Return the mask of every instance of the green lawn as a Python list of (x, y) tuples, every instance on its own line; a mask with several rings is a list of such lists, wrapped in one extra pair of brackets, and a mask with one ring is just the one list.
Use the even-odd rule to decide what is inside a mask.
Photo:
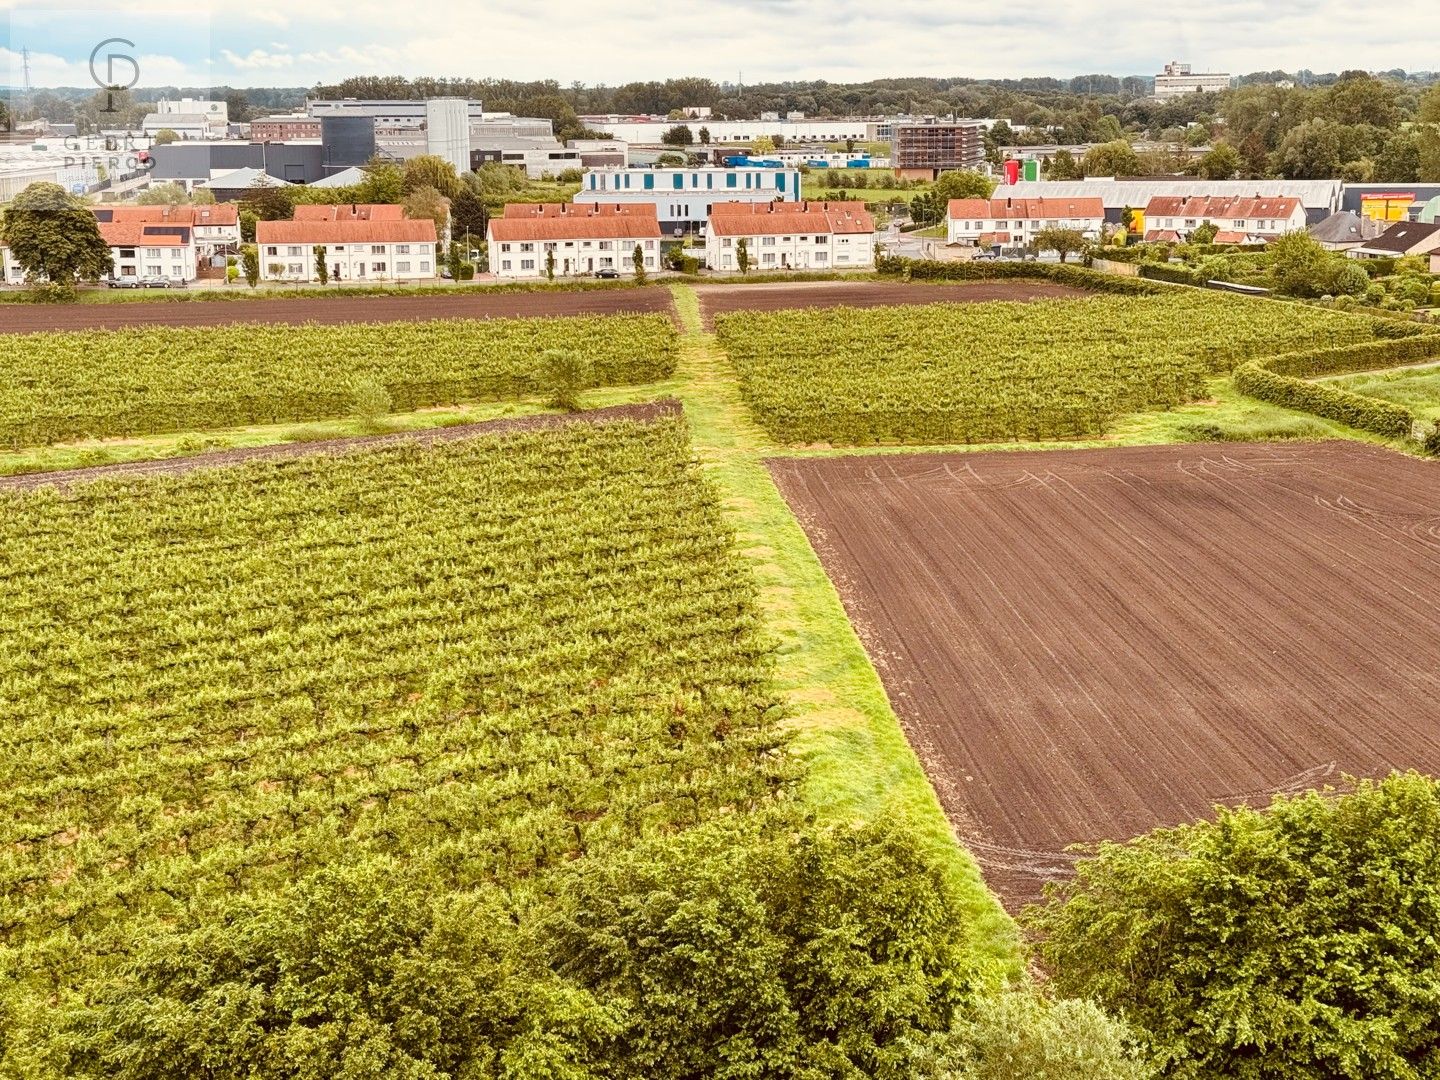
[(1371, 372), (1335, 377), (1323, 381), (1366, 396), (1382, 399), (1409, 407), (1417, 414), (1431, 420), (1440, 420), (1440, 365), (1402, 369), (1388, 372)]
[[(836, 189), (832, 184), (827, 183), (827, 170), (815, 170), (802, 179), (802, 198), (820, 200), (830, 191), (839, 190), (846, 201), (861, 201), (870, 204), (899, 200), (907, 203), (925, 190), (922, 186), (903, 190), (895, 188)], [(842, 170), (829, 170), (831, 174)]]

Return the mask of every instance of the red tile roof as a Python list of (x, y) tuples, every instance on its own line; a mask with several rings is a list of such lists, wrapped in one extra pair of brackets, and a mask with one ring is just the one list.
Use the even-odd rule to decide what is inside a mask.
[(261, 221), (256, 224), (256, 244), (290, 244), (317, 245), (363, 243), (436, 243), (437, 235), (434, 221), (427, 218), (409, 220), (321, 220)]
[(1271, 197), (1158, 196), (1151, 199), (1144, 210), (1148, 220), (1157, 217), (1195, 219), (1289, 219), (1301, 205), (1300, 199), (1291, 197)]
[(92, 209), (98, 218), (115, 223), (138, 224), (165, 224), (199, 226), (225, 226), (238, 224), (238, 207), (234, 204), (217, 204), (213, 205), (153, 206), (130, 206), (96, 207)]
[(654, 204), (583, 203), (566, 204), (507, 204), (503, 217), (490, 219), (488, 236), (491, 241), (510, 242), (562, 241), (580, 239), (659, 239), (661, 235)]
[(97, 222), (98, 230), (109, 247), (183, 247), (190, 243), (190, 232), (188, 226), (182, 228), (180, 232), (155, 232), (156, 227), (174, 227), (173, 225), (159, 226), (140, 223), (125, 223)]
[(864, 203), (856, 201), (836, 202), (803, 201), (799, 202), (756, 203), (729, 202), (713, 204), (709, 220), (709, 230), (717, 236), (736, 236), (798, 234), (864, 234), (876, 231), (874, 221)]
[(1058, 198), (1032, 198), (952, 199), (948, 205), (948, 218), (958, 220), (1050, 220), (1084, 218), (1089, 219), (1104, 219), (1103, 200), (1097, 197), (1067, 200)]
[(399, 221), (404, 219), (404, 207), (396, 204), (302, 204), (294, 206), (293, 221)]

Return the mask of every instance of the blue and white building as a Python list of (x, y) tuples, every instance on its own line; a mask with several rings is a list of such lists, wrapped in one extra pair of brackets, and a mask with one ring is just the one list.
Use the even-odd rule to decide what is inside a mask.
[(663, 236), (704, 232), (712, 206), (717, 203), (745, 203), (798, 202), (801, 197), (801, 175), (798, 169), (745, 167), (735, 168), (702, 167), (698, 168), (601, 168), (588, 171), (572, 202), (642, 203), (654, 206)]

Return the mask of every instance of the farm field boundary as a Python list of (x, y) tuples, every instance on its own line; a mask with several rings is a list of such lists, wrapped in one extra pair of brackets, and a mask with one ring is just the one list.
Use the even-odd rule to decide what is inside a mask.
[(1122, 838), (1206, 815), (1214, 802), (1265, 800), (1269, 794), (1406, 768), (1440, 772), (1440, 738), (1427, 719), (1440, 679), (1440, 465), (1357, 443), (1176, 446), (1034, 453), (773, 458), (768, 465), (836, 583), (958, 831), (1011, 905), (1035, 899), (1043, 883), (1068, 874), (1070, 844)]
[(271, 296), (260, 293), (230, 300), (193, 295), (188, 301), (146, 300), (113, 303), (13, 304), (0, 307), (0, 333), (27, 333), (73, 330), (96, 330), (143, 326), (199, 327), (239, 324), (342, 325), (357, 323), (419, 322), (440, 319), (478, 319), (648, 313), (671, 314), (670, 292), (661, 286), (573, 289), (554, 288), (514, 290), (501, 286), (483, 291), (450, 289), (418, 294), (336, 294), (324, 292)]
[(553, 430), (578, 424), (601, 425), (618, 422), (650, 422), (682, 415), (678, 402), (668, 400), (634, 405), (620, 405), (573, 413), (546, 414), (395, 433), (231, 449), (170, 459), (120, 463), (84, 468), (0, 477), (0, 490), (28, 490), (45, 486), (61, 487), (104, 479), (158, 475), (181, 475), (198, 469), (235, 465), (258, 460), (286, 459), (314, 454), (339, 454), (404, 443), (424, 445), (531, 431)]
[(1071, 298), (1085, 295), (1084, 290), (1042, 281), (980, 281), (958, 284), (914, 284), (872, 280), (833, 284), (827, 283), (780, 285), (703, 285), (696, 288), (706, 328), (713, 328), (716, 316), (739, 311), (770, 311), (843, 307), (866, 308), (951, 302), (956, 303)]

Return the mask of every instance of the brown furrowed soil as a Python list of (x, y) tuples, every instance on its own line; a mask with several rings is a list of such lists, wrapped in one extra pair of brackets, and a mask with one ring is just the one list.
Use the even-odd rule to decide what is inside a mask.
[(512, 292), (330, 297), (267, 300), (261, 298), (225, 301), (131, 302), (56, 305), (0, 304), (0, 333), (103, 329), (142, 326), (207, 326), (245, 323), (333, 325), (355, 323), (642, 313), (674, 313), (669, 289), (655, 287), (557, 291)]
[(1006, 282), (943, 284), (917, 284), (857, 281), (853, 282), (824, 282), (769, 285), (728, 285), (700, 286), (696, 288), (705, 325), (710, 328), (716, 315), (739, 311), (769, 311), (814, 308), (891, 306), (965, 302), (1020, 301), (1075, 298), (1094, 295), (1083, 290), (1041, 282)]
[(187, 473), (202, 468), (237, 464), (252, 460), (341, 453), (395, 443), (419, 443), (424, 444), (561, 427), (578, 423), (649, 422), (681, 413), (680, 405), (671, 399), (650, 403), (616, 406), (565, 414), (548, 414), (370, 436), (358, 436), (219, 451), (172, 458), (0, 477), (0, 491), (33, 489), (45, 486), (63, 487), (72, 484), (115, 477)]
[(1208, 815), (1214, 803), (1263, 805), (1270, 796), (1408, 768), (1440, 775), (1440, 465), (1357, 443), (1167, 446), (1085, 451), (778, 459), (769, 467), (838, 587), (957, 829), (980, 860), (991, 884), (1012, 907), (1038, 897), (1043, 882), (1066, 876), (1075, 858), (1067, 845), (1124, 837)]

